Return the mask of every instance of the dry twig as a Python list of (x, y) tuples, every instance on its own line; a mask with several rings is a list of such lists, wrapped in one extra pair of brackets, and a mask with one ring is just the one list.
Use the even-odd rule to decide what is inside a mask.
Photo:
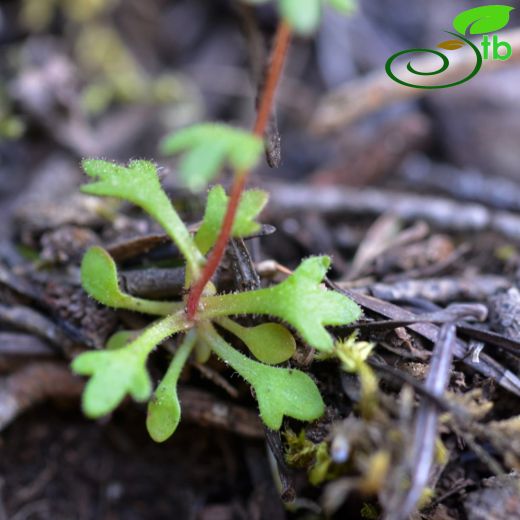
[[(497, 383), (515, 395), (520, 396), (520, 380), (516, 375), (489, 356), (485, 354), (481, 354), (478, 359), (473, 359), (469, 357), (470, 349), (467, 344), (457, 339), (454, 346), (454, 356), (462, 361), (468, 366), (487, 377), (494, 379)], [(329, 286), (341, 292), (352, 299), (362, 307), (390, 319), (399, 321), (417, 319), (417, 315), (390, 303), (354, 291), (342, 289), (332, 282), (328, 281)], [(434, 343), (438, 341), (440, 330), (437, 326), (431, 323), (417, 323), (406, 327)]]
[[(407, 517), (412, 513), (420, 499), (423, 491), (427, 484), (433, 461), (437, 435), (439, 410), (436, 405), (429, 400), (422, 400), (417, 414), (414, 438), (410, 458), (406, 461), (407, 472), (410, 476), (411, 484), (409, 489), (403, 494), (397, 493), (395, 503), (389, 506), (384, 516), (385, 520), (400, 520)], [(424, 386), (435, 396), (442, 397), (449, 381), (454, 347), (456, 330), (454, 324), (445, 324), (441, 329), (433, 352), (431, 366)]]
[(374, 188), (366, 189), (341, 189), (337, 187), (323, 187), (276, 183), (268, 187), (271, 194), (271, 211), (286, 214), (313, 211), (323, 215), (371, 215), (394, 214), (404, 221), (412, 222), (423, 219), (441, 229), (457, 232), (473, 232), (490, 230), (516, 242), (520, 242), (520, 216), (506, 211), (493, 211), (480, 204), (459, 202), (441, 197), (420, 195)]

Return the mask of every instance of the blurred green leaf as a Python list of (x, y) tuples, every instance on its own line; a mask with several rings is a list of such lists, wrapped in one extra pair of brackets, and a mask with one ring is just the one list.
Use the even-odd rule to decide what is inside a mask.
[[(320, 22), (322, 8), (325, 2), (342, 14), (348, 14), (355, 10), (356, 4), (354, 0), (278, 0), (278, 6), (281, 14), (294, 31), (299, 34), (304, 36), (308, 36), (314, 33), (317, 29)], [(264, 4), (270, 0), (244, 0), (250, 4)]]
[(184, 183), (192, 190), (201, 190), (212, 180), (216, 177), (220, 170), (227, 164), (238, 171), (250, 170), (257, 165), (263, 150), (263, 144), (262, 140), (249, 132), (218, 123), (203, 123), (186, 128), (166, 137), (161, 145), (162, 154), (171, 155), (179, 153), (183, 154), (179, 167), (180, 173)]
[(497, 31), (503, 28), (509, 23), (510, 17), (510, 12), (515, 8), (507, 5), (489, 5), (474, 8), (462, 12), (456, 16), (453, 22), (453, 27), (460, 33), (464, 35), (469, 31), (469, 34), (478, 35)]
[(105, 350), (118, 350), (125, 347), (135, 339), (139, 331), (132, 331), (122, 330), (113, 334), (108, 340), (105, 346)]
[(355, 0), (328, 0), (329, 5), (338, 11), (344, 14), (348, 14), (353, 12), (356, 8), (356, 4)]
[(279, 6), (281, 14), (296, 32), (302, 35), (309, 35), (315, 32), (319, 24), (321, 15), (322, 4), (321, 0), (280, 0)]

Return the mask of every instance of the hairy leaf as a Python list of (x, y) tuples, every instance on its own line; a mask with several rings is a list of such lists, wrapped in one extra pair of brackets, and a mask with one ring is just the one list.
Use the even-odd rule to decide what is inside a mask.
[(100, 417), (113, 411), (128, 393), (137, 401), (146, 401), (150, 396), (152, 388), (150, 378), (146, 369), (146, 362), (149, 354), (159, 343), (174, 333), (186, 328), (182, 315), (178, 314), (169, 317), (157, 322), (144, 331), (142, 335), (125, 347), (116, 350), (92, 351), (84, 353), (75, 358), (72, 364), (72, 368), (77, 374), (91, 376), (86, 386), (83, 396), (83, 408), (86, 415), (92, 418)]
[(186, 227), (178, 215), (160, 184), (156, 166), (152, 162), (140, 160), (130, 162), (128, 167), (102, 160), (90, 159), (82, 162), (83, 170), (98, 181), (83, 186), (82, 191), (92, 195), (116, 197), (133, 203), (140, 207), (153, 217), (165, 230), (176, 244), (195, 274), (197, 273), (203, 258), (195, 246), (191, 237)]
[(318, 419), (324, 412), (324, 403), (317, 387), (308, 375), (298, 370), (268, 366), (252, 360), (248, 358), (233, 348), (218, 335), (211, 325), (207, 325), (203, 330), (202, 334), (211, 345), (214, 352), (235, 370), (253, 387), (259, 407), (261, 418), (268, 427), (275, 430), (280, 429), (284, 415), (303, 421), (310, 421)]
[(497, 31), (503, 28), (509, 23), (510, 17), (510, 12), (515, 8), (505, 5), (488, 5), (474, 8), (464, 11), (455, 17), (453, 24), (455, 30), (464, 35), (469, 31), (469, 34), (478, 35)]
[(179, 309), (182, 304), (171, 302), (157, 302), (134, 297), (124, 293), (120, 290), (117, 273), (117, 268), (115, 263), (107, 251), (98, 246), (94, 246), (87, 251), (83, 258), (81, 268), (81, 273), (82, 285), (87, 293), (99, 302), (105, 305), (116, 308), (122, 308), (152, 315), (167, 315)]
[(309, 258), (302, 262), (295, 272), (279, 285), (265, 289), (234, 294), (228, 294), (204, 298), (204, 316), (209, 317), (246, 314), (256, 314), (276, 316), (293, 326), (310, 346), (320, 350), (329, 351), (333, 349), (333, 340), (324, 326), (345, 325), (356, 321), (361, 315), (361, 309), (348, 298), (336, 292), (330, 291), (320, 285), (330, 265), (330, 258), (322, 256)]
[[(195, 236), (195, 242), (202, 253), (206, 254), (216, 242), (221, 227), (224, 219), (229, 198), (226, 194), (222, 186), (219, 185), (214, 187), (209, 191), (204, 218), (201, 226)], [(232, 237), (242, 237), (250, 235), (256, 232), (260, 229), (260, 225), (254, 220), (259, 214), (265, 206), (268, 200), (268, 194), (261, 190), (247, 190), (242, 195), (237, 212), (232, 231)]]
[(296, 343), (294, 337), (286, 327), (276, 323), (267, 323), (252, 327), (244, 327), (229, 318), (223, 318), (217, 321), (220, 325), (243, 341), (254, 356), (261, 362), (272, 365), (283, 363), (292, 357), (296, 349)]
[(116, 408), (128, 393), (137, 401), (146, 401), (151, 393), (151, 383), (143, 360), (136, 358), (132, 351), (124, 349), (119, 350), (88, 352), (81, 355), (74, 361), (72, 367), (75, 372), (81, 375), (88, 375), (92, 376), (86, 387), (83, 397), (83, 406), (85, 414), (93, 419), (107, 414)]
[(157, 442), (163, 442), (169, 438), (175, 431), (180, 421), (181, 415), (181, 409), (177, 393), (177, 383), (181, 372), (195, 344), (196, 335), (193, 330), (186, 337), (176, 352), (166, 374), (157, 388), (151, 400), (148, 405), (148, 411), (146, 424), (149, 433), (153, 440)]
[(248, 170), (256, 166), (260, 158), (263, 148), (262, 140), (249, 132), (218, 123), (204, 123), (189, 127), (166, 137), (161, 146), (161, 150), (164, 154), (171, 155), (179, 153), (184, 153), (179, 168), (183, 181), (191, 190), (199, 190), (204, 188), (218, 173), (227, 164), (238, 171)]

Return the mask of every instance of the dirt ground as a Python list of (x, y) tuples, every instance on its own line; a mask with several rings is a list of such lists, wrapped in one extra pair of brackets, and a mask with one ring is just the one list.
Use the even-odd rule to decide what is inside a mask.
[[(275, 108), (281, 140), (281, 164), (273, 169), (264, 161), (249, 182), (271, 192), (259, 238), (232, 241), (215, 281), (219, 291), (236, 291), (280, 281), (306, 256), (330, 254), (334, 261), (325, 284), (360, 304), (364, 317), (352, 326), (331, 329), (337, 338), (376, 345), (365, 367), (377, 378), (369, 410), (360, 378), (344, 370), (337, 359), (321, 361), (303, 341), (288, 365), (310, 374), (325, 399), (326, 414), (311, 425), (286, 419), (280, 432), (268, 431), (261, 423), (252, 391), (233, 371), (214, 359), (203, 366), (191, 360), (179, 386), (184, 415), (178, 432), (164, 444), (153, 443), (146, 430), (146, 407), (128, 400), (111, 416), (92, 422), (81, 414), (80, 396), (85, 382), (70, 371), (70, 363), (79, 352), (104, 348), (107, 338), (119, 328), (140, 329), (150, 321), (139, 314), (107, 309), (91, 300), (81, 288), (79, 267), (83, 255), (90, 245), (104, 245), (118, 261), (123, 285), (131, 294), (159, 299), (182, 296), (184, 277), (178, 251), (162, 234), (162, 230), (134, 206), (83, 196), (78, 189), (86, 180), (79, 163), (86, 156), (126, 162), (137, 157), (157, 161), (165, 189), (188, 225), (200, 222), (206, 194), (192, 194), (180, 186), (175, 162), (160, 155), (157, 145), (168, 132), (201, 121), (226, 121), (246, 128), (254, 118), (261, 54), (268, 52), (278, 17), (270, 5), (243, 12), (233, 0), (135, 0), (8, 0), (0, 4), (0, 438), (0, 520), (312, 519), (331, 518), (398, 520), (409, 489), (421, 506), (412, 520), (495, 520), (520, 518), (520, 172), (519, 48), (513, 48), (513, 57), (458, 88), (400, 100), (397, 90), (378, 97), (386, 58), (401, 49), (434, 44), (458, 12), (476, 5), (466, 0), (362, 2), (357, 12), (344, 18), (327, 9), (316, 37), (294, 39)], [(154, 352), (148, 368), (156, 382), (167, 369), (167, 351)], [(511, 41), (517, 41), (519, 14), (513, 10), (509, 26)], [(426, 467), (426, 485), (413, 488)], [(221, 180), (229, 188), (227, 172)]]

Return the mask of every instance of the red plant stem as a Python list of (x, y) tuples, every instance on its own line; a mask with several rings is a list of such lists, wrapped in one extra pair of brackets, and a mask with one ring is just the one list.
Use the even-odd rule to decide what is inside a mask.
[[(186, 309), (187, 315), (190, 320), (194, 318), (198, 308), (199, 302), (205, 287), (211, 279), (218, 268), (223, 257), (230, 238), (238, 207), (249, 174), (248, 170), (236, 173), (223, 223), (215, 245), (199, 278), (190, 289)], [(291, 38), (291, 27), (285, 22), (281, 20), (276, 35), (266, 82), (261, 97), (253, 132), (257, 137), (263, 137), (268, 122), (271, 114), (277, 87), (280, 79)]]

